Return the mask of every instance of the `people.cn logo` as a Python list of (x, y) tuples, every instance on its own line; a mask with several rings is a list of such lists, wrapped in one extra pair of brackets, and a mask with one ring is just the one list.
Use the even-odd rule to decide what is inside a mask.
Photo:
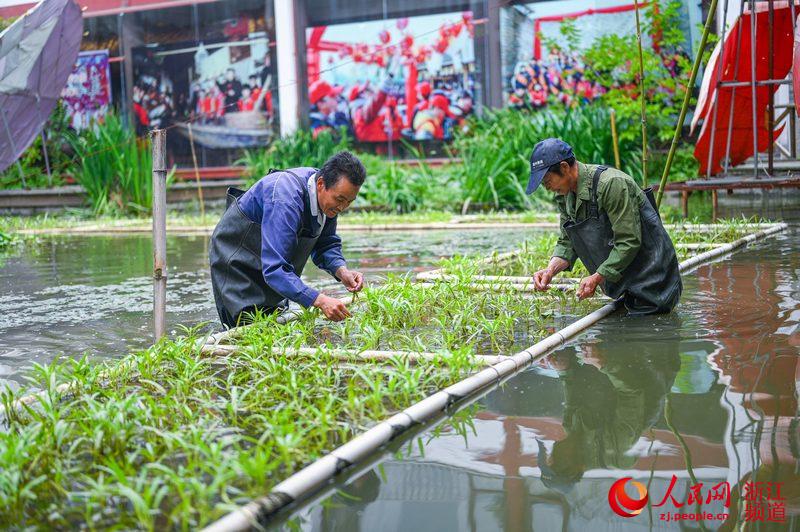
[[(618, 479), (611, 487), (608, 494), (608, 501), (613, 511), (620, 516), (627, 518), (633, 517), (639, 514), (646, 505), (648, 501), (647, 489), (640, 482), (634, 481), (629, 477)], [(639, 499), (634, 499), (628, 496), (624, 488), (629, 481), (637, 490), (639, 495)]]

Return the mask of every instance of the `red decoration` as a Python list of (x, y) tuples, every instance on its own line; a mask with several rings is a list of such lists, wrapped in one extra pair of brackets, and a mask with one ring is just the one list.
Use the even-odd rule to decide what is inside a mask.
[(403, 30), (408, 26), (408, 22), (409, 22), (408, 18), (402, 18), (397, 20), (396, 25), (398, 29), (402, 31)]
[(405, 36), (401, 42), (401, 47), (405, 52), (405, 50), (409, 50), (413, 45), (414, 44), (414, 40), (413, 36), (409, 35), (405, 35)]
[(438, 41), (437, 41), (434, 47), (437, 52), (441, 54), (442, 54), (446, 51), (449, 46), (449, 42), (446, 42), (448, 41), (443, 39)]
[(380, 41), (384, 44), (388, 44), (391, 40), (391, 35), (389, 31), (384, 29), (379, 34)]

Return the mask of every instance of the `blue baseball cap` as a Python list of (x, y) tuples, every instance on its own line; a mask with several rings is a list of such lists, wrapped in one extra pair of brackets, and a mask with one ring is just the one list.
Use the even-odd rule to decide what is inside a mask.
[(531, 194), (538, 188), (550, 166), (556, 164), (575, 156), (570, 145), (558, 138), (548, 138), (537, 143), (532, 152), (530, 159), (530, 178), (526, 193)]

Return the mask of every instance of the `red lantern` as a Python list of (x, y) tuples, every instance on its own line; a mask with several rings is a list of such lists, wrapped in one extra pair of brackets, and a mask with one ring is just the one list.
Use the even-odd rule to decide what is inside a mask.
[(385, 48), (387, 54), (388, 54), (391, 56), (395, 55), (397, 49), (395, 45), (390, 45)]
[(449, 46), (449, 44), (446, 40), (442, 39), (442, 40), (437, 41), (434, 47), (437, 52), (441, 54), (442, 54), (446, 51)]
[(385, 67), (386, 63), (385, 57), (382, 55), (377, 55), (375, 58), (375, 62), (378, 66), (382, 68)]
[(406, 35), (401, 42), (401, 48), (404, 50), (408, 50), (413, 46), (414, 42), (414, 38), (410, 35)]
[(402, 18), (397, 20), (396, 25), (398, 29), (402, 31), (403, 30), (408, 26), (409, 19), (407, 18)]
[(462, 19), (464, 23), (468, 25), (472, 22), (473, 18), (473, 16), (472, 12), (467, 11), (469, 12), (463, 12), (462, 15)]
[(384, 29), (379, 34), (380, 41), (384, 44), (388, 44), (391, 40), (391, 35), (389, 31)]
[(449, 29), (447, 24), (443, 24), (439, 29), (439, 34), (441, 39), (446, 39), (449, 33)]
[(453, 37), (459, 37), (457, 36), (461, 33), (463, 26), (463, 22), (457, 22), (450, 27), (450, 35)]

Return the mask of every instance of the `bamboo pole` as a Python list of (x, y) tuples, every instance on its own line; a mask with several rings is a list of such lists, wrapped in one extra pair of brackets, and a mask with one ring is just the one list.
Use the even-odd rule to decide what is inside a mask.
[(167, 276), (166, 241), (166, 131), (161, 129), (152, 131), (152, 156), (153, 160), (152, 181), (153, 191), (152, 204), (154, 265), (153, 269), (154, 289), (154, 336), (156, 342), (164, 336), (166, 331), (166, 290)]
[(618, 137), (616, 123), (616, 111), (612, 108), (610, 113), (610, 117), (612, 137), (613, 149), (615, 161), (615, 168), (620, 169), (621, 165), (619, 149)]
[[(427, 362), (442, 361), (448, 358), (447, 353), (374, 350), (332, 349), (303, 347), (299, 348), (272, 348), (271, 355), (294, 357), (327, 355), (343, 361), (372, 362), (388, 362), (395, 359), (401, 359), (417, 364)], [(206, 345), (201, 348), (201, 354), (209, 356), (228, 356), (247, 351), (250, 347), (226, 344), (218, 344), (216, 345)], [(490, 366), (510, 358), (506, 356), (494, 355), (474, 355), (474, 359), (478, 364)]]
[(202, 188), (197, 161), (191, 121), (188, 121), (187, 124), (189, 136), (191, 151), (195, 174), (198, 195), (198, 199), (201, 213), (201, 219), (205, 222), (205, 215), (204, 200)]
[(642, 45), (642, 40), (640, 22), (639, 4), (638, 0), (634, 0), (639, 61), (640, 81), (641, 124), (642, 132), (642, 172), (643, 188), (647, 188), (647, 154), (646, 113), (645, 93), (646, 89), (644, 70), (644, 65)]
[[(305, 500), (346, 468), (362, 461), (413, 426), (427, 422), (445, 413), (450, 413), (453, 405), (465, 406), (484, 390), (511, 377), (615, 311), (620, 304), (615, 301), (608, 304), (549, 336), (527, 349), (512, 356), (428, 397), (383, 421), (276, 485), (269, 494), (234, 510), (206, 527), (205, 532), (223, 532), (249, 530), (255, 526), (266, 524), (272, 516), (290, 504)], [(709, 261), (732, 250), (785, 229), (787, 224), (776, 224), (770, 229), (749, 235), (743, 239), (706, 253), (703, 261)], [(680, 263), (680, 269), (683, 274), (698, 263), (690, 264), (691, 260)]]
[(666, 162), (657, 193), (656, 207), (659, 208), (661, 203), (667, 180), (681, 134), (683, 125), (688, 109), (692, 92), (700, 66), (712, 24), (716, 13), (718, 0), (712, 0), (697, 52), (686, 89), (683, 102)]

